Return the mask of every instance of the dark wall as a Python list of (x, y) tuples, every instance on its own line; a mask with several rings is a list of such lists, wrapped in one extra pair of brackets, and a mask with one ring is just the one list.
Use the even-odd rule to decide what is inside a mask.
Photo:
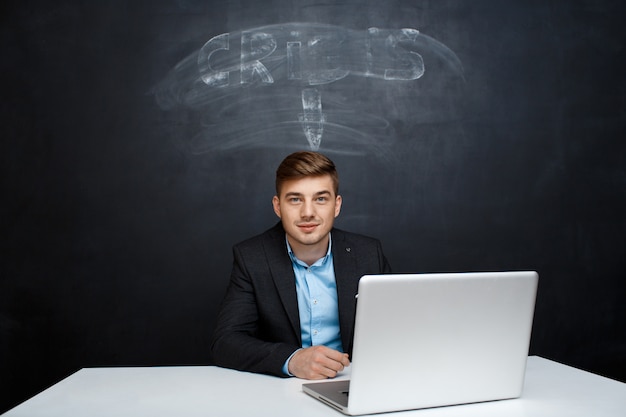
[(84, 366), (208, 364), (208, 339), (230, 273), (232, 244), (271, 226), (277, 220), (271, 209), (274, 170), (283, 157), (294, 150), (318, 148), (339, 165), (344, 204), (338, 227), (379, 237), (396, 272), (536, 269), (541, 277), (530, 352), (626, 381), (626, 56), (625, 3), (618, 1), (302, 1), (67, 1), (3, 2), (0, 13), (2, 94), (0, 123), (2, 171), (0, 313), (0, 413)]

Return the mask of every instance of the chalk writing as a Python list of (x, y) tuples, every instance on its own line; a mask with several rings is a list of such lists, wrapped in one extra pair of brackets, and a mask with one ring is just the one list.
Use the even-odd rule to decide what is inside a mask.
[[(440, 81), (444, 89), (450, 89), (448, 82), (439, 80), (442, 62), (448, 74), (462, 80), (462, 67), (455, 54), (442, 44), (414, 29), (387, 29), (373, 28), (357, 31), (329, 25), (292, 23), (260, 27), (239, 32), (222, 33), (212, 37), (197, 51), (178, 63), (166, 78), (153, 89), (160, 108), (201, 112), (195, 117), (185, 116), (184, 124), (198, 120), (189, 142), (196, 153), (218, 149), (255, 146), (277, 146), (284, 136), (297, 141), (291, 126), (298, 125), (311, 149), (319, 149), (324, 134), (331, 134), (335, 141), (342, 141), (349, 146), (366, 141), (372, 143), (388, 136), (389, 124), (384, 114), (390, 111), (400, 113), (420, 111), (411, 97), (412, 111), (407, 106), (408, 95), (416, 94), (414, 85), (428, 72), (424, 53), (431, 57), (431, 65), (438, 61), (437, 72), (429, 81), (434, 89)], [(416, 120), (437, 117), (428, 109), (413, 116)], [(424, 96), (425, 105), (435, 98)], [(357, 102), (349, 98), (359, 96)], [(263, 137), (272, 139), (263, 143)]]
[(306, 137), (312, 150), (318, 150), (321, 142), (325, 117), (322, 111), (321, 97), (319, 91), (316, 89), (304, 89), (302, 92), (302, 101), (303, 113), (298, 117), (301, 123)]
[[(416, 50), (419, 31), (414, 29), (386, 30), (372, 28), (365, 32), (355, 32), (337, 31), (335, 27), (320, 28), (314, 25), (315, 31), (305, 30), (301, 27), (296, 30), (291, 25), (260, 28), (253, 31), (243, 31), (240, 36), (240, 48), (237, 56), (230, 55), (214, 56), (217, 51), (231, 51), (229, 33), (218, 35), (207, 41), (198, 54), (198, 67), (202, 79), (207, 85), (219, 87), (228, 85), (231, 72), (235, 71), (240, 73), (239, 83), (244, 84), (253, 82), (256, 74), (263, 83), (274, 84), (274, 78), (268, 64), (276, 71), (283, 65), (287, 67), (286, 75), (289, 80), (303, 80), (310, 85), (328, 84), (339, 80), (351, 74), (393, 80), (416, 80), (424, 74), (425, 69), (422, 57)], [(239, 58), (239, 65), (232, 66), (236, 58)]]

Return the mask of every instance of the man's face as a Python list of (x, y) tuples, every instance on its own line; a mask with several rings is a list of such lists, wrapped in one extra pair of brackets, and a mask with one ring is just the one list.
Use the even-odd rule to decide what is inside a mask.
[(294, 250), (300, 249), (314, 249), (327, 250), (329, 232), (333, 226), (334, 219), (339, 215), (342, 201), (341, 196), (335, 195), (332, 181), (330, 175), (325, 175), (287, 181), (282, 184), (281, 195), (273, 197), (273, 206), (276, 214), (281, 220), (290, 244)]

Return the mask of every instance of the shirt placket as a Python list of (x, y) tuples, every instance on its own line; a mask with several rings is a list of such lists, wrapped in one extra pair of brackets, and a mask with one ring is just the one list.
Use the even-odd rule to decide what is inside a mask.
[(310, 333), (313, 346), (319, 344), (319, 340), (318, 340), (321, 329), (320, 311), (321, 307), (320, 302), (319, 284), (314, 277), (314, 272), (312, 269), (315, 267), (311, 267), (307, 269), (306, 277), (307, 279), (307, 285), (309, 289), (309, 302), (311, 314), (310, 323)]

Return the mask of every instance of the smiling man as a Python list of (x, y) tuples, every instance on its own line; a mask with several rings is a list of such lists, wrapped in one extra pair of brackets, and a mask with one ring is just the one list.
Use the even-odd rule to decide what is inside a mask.
[(334, 220), (341, 211), (342, 199), (339, 193), (339, 179), (334, 163), (324, 155), (316, 152), (297, 152), (286, 157), (276, 171), (276, 194), (272, 200), (274, 212), (280, 219), (279, 223), (262, 234), (240, 243), (233, 248), (234, 261), (229, 285), (219, 315), (211, 346), (214, 361), (217, 365), (246, 371), (311, 379), (331, 378), (350, 364), (357, 290), (360, 277), (367, 274), (389, 273), (390, 268), (378, 240), (333, 228)]

